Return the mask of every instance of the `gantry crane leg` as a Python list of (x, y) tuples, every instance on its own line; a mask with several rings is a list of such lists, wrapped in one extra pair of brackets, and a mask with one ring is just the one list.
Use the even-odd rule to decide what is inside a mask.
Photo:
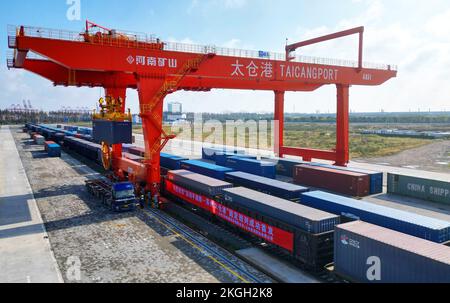
[(349, 161), (349, 85), (345, 85), (337, 84), (337, 106), (336, 129), (336, 159), (335, 164), (341, 166), (346, 166)]
[(146, 153), (145, 158), (145, 162), (147, 173), (146, 188), (146, 192), (150, 193), (152, 201), (156, 203), (159, 196), (160, 180), (160, 155), (162, 136), (163, 104), (164, 96), (156, 97), (158, 92), (163, 84), (165, 80), (152, 77), (142, 76), (138, 76), (138, 89), (141, 115), (143, 127), (143, 131)]
[(275, 100), (274, 121), (274, 149), (275, 153), (277, 153), (279, 157), (283, 157), (284, 153), (283, 154), (284, 138), (284, 101), (285, 91), (274, 91), (275, 95)]

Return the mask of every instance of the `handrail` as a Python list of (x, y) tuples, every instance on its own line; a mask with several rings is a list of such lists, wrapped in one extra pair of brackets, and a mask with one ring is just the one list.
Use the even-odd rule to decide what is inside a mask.
[[(285, 61), (285, 54), (281, 53), (239, 49), (220, 47), (212, 45), (201, 45), (173, 42), (162, 42), (152, 35), (130, 34), (118, 32), (121, 36), (125, 36), (129, 39), (98, 38), (90, 42), (85, 41), (84, 33), (64, 30), (56, 30), (38, 27), (23, 27), (25, 36), (79, 42), (93, 43), (111, 46), (146, 49), (154, 49), (159, 47), (155, 45), (163, 44), (163, 51), (185, 52), (199, 54), (206, 54), (213, 53), (217, 55), (248, 58), (274, 60), (277, 61)], [(315, 57), (309, 56), (297, 56), (291, 61), (295, 62), (328, 65), (357, 68), (359, 63), (357, 61)], [(397, 66), (384, 64), (363, 62), (362, 67), (367, 68), (381, 70), (397, 70)], [(16, 36), (20, 27), (8, 26), (8, 36)]]

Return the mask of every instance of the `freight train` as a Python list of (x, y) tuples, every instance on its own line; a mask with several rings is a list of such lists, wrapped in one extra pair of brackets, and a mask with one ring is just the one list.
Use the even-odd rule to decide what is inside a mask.
[[(378, 208), (362, 201), (300, 187), (271, 179), (233, 170), (229, 171), (220, 166), (206, 165), (198, 161), (189, 161), (184, 158), (162, 153), (162, 193), (187, 208), (218, 224), (222, 225), (276, 253), (288, 258), (299, 266), (316, 271), (322, 270), (326, 264), (334, 262), (334, 274), (347, 281), (367, 282), (450, 282), (450, 247), (442, 244), (450, 238), (450, 223), (387, 208)], [(78, 138), (74, 138), (69, 134), (64, 145), (77, 151), (84, 150), (84, 155), (96, 161), (91, 142)], [(280, 166), (287, 175), (305, 167), (304, 163), (291, 160), (281, 160), (275, 169), (280, 170)], [(242, 154), (237, 151), (219, 151), (208, 152), (208, 157), (226, 157), (225, 162)], [(144, 153), (143, 149), (130, 146), (125, 146), (124, 151), (137, 157), (142, 157)], [(343, 175), (334, 171), (334, 167), (318, 167), (322, 174)], [(369, 182), (379, 182), (379, 174), (367, 172)], [(179, 169), (189, 168), (199, 173)], [(355, 175), (365, 173), (357, 170)], [(252, 166), (253, 170), (258, 170), (258, 166)], [(378, 189), (370, 187), (372, 191)]]

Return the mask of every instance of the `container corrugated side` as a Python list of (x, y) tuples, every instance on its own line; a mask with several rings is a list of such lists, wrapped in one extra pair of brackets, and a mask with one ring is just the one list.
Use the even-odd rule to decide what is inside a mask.
[(361, 221), (353, 222), (336, 226), (334, 252), (334, 269), (337, 274), (353, 281), (367, 283), (450, 283), (450, 247), (435, 243)]
[(450, 182), (405, 175), (388, 173), (388, 187), (387, 189), (389, 193), (412, 197), (434, 202), (450, 205)]
[(259, 176), (243, 172), (232, 172), (226, 174), (225, 180), (238, 186), (246, 187), (252, 189), (271, 195), (284, 199), (296, 201), (300, 200), (301, 193), (306, 192), (310, 189), (308, 188), (293, 184)]
[(362, 197), (369, 195), (370, 191), (370, 180), (368, 175), (358, 173), (327, 168), (318, 166), (304, 165), (299, 165), (294, 167), (294, 180), (296, 184), (305, 185), (329, 190), (335, 192), (351, 196)]
[(189, 159), (173, 155), (165, 153), (161, 153), (160, 156), (160, 162), (161, 166), (171, 170), (179, 170), (181, 167), (181, 162), (189, 160)]
[(302, 194), (300, 203), (312, 207), (326, 211), (352, 219), (357, 220), (361, 220), (421, 238), (439, 243), (443, 243), (450, 240), (450, 222), (445, 221), (401, 210), (375, 204), (359, 200), (348, 198), (320, 191), (315, 191)]
[(284, 223), (294, 226), (310, 233), (317, 234), (333, 230), (335, 225), (339, 224), (340, 220), (339, 216), (326, 212), (292, 202), (256, 191), (242, 187), (238, 187), (223, 190), (223, 199), (228, 203), (232, 203), (250, 210), (257, 214), (272, 218)]
[(190, 189), (195, 192), (211, 196), (215, 196), (221, 194), (223, 189), (234, 187), (231, 183), (226, 182), (213, 178), (185, 170), (174, 170), (167, 173), (167, 179), (179, 185)]
[(372, 195), (380, 193), (384, 192), (383, 191), (383, 173), (370, 170), (363, 169), (351, 167), (344, 167), (333, 165), (318, 163), (312, 162), (308, 165), (324, 167), (334, 169), (353, 172), (364, 174), (368, 175), (370, 179), (370, 194)]

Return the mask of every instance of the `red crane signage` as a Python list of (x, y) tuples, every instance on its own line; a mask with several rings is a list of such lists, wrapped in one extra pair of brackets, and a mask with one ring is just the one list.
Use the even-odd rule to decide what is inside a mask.
[(172, 194), (181, 199), (203, 209), (240, 228), (245, 231), (253, 234), (269, 242), (277, 245), (293, 253), (293, 234), (268, 224), (245, 215), (228, 207), (225, 206), (214, 200), (186, 189), (167, 180), (166, 182), (165, 189)]

